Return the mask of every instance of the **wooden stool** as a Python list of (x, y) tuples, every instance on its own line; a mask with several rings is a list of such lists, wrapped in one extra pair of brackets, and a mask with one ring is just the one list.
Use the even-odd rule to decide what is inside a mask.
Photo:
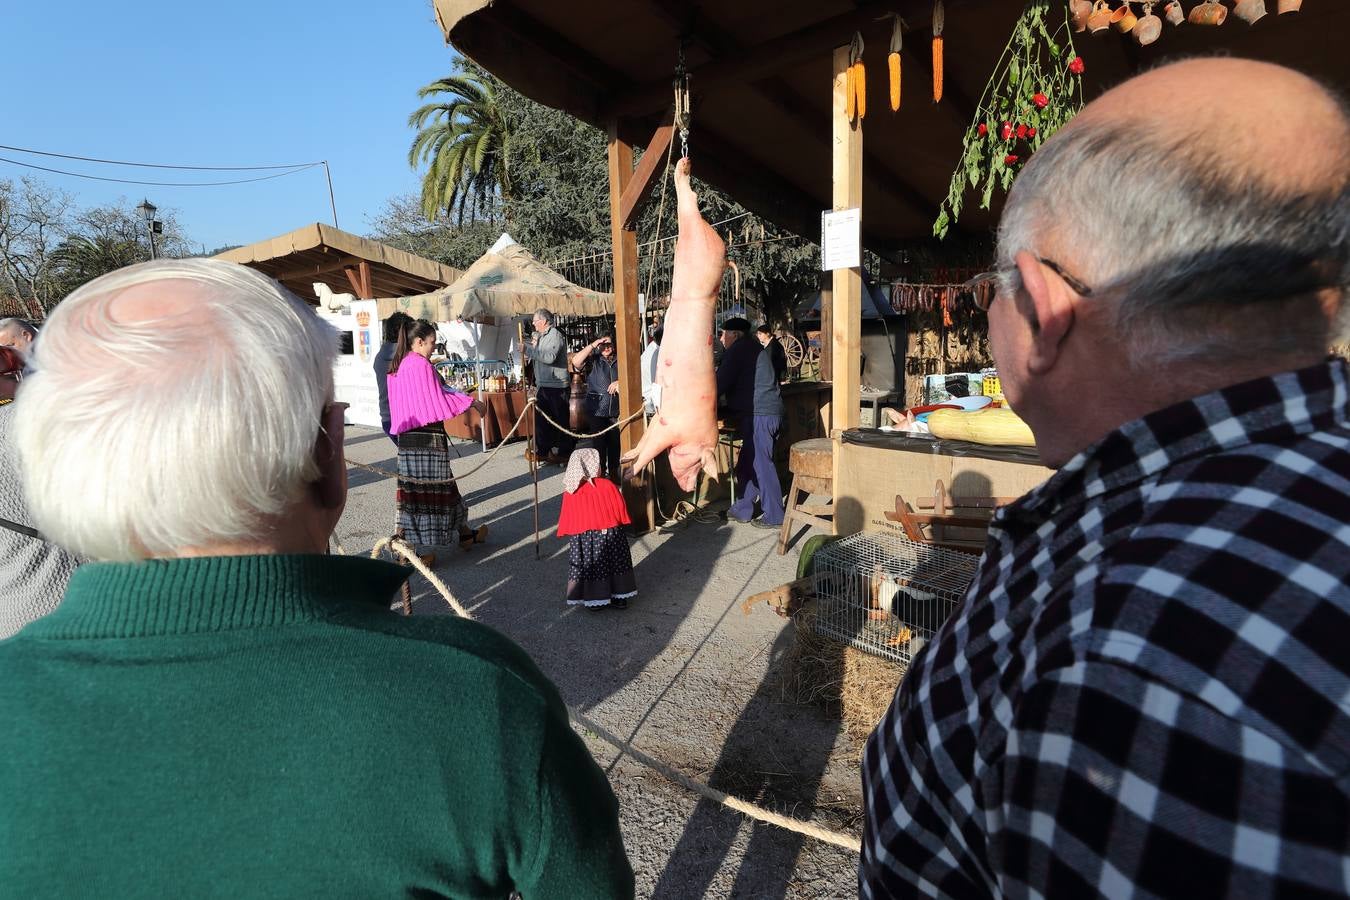
[[(833, 470), (832, 466), (833, 444), (830, 438), (814, 438), (792, 443), (789, 459), (789, 469), (793, 476), (785, 507), (785, 514), (777, 549), (778, 556), (784, 554), (794, 523), (807, 522), (833, 531)], [(828, 498), (824, 504), (806, 503), (801, 495), (822, 495)]]

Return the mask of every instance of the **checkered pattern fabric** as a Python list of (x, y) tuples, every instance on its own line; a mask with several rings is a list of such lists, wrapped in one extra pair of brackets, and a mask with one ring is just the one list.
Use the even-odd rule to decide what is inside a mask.
[(1324, 365), (1240, 384), (1163, 410), (1128, 424), (1070, 461), (1044, 485), (996, 515), (978, 575), (962, 605), (915, 662), (867, 747), (863, 764), (866, 816), (860, 876), (861, 896), (1034, 897), (1329, 897), (1350, 894), (1350, 397), (1346, 362), (1333, 359)]

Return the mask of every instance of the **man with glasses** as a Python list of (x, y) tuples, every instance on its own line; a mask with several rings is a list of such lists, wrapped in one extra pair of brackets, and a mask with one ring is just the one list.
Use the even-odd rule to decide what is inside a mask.
[(999, 229), (996, 289), (975, 294), (989, 316), (991, 346), (1007, 400), (1032, 429), (1053, 478), (995, 516), (978, 574), (966, 600), (914, 661), (863, 758), (866, 818), (859, 880), (863, 896), (1344, 896), (1350, 886), (1350, 463), (1350, 372), (1325, 350), (1346, 336), (1350, 254), (1350, 116), (1341, 101), (1311, 79), (1279, 66), (1234, 59), (1212, 59), (1165, 66), (1128, 81), (1095, 101), (1034, 154), (1012, 188)]

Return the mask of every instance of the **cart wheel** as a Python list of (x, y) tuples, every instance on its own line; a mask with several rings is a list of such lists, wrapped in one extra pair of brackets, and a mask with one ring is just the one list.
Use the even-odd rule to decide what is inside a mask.
[(801, 365), (805, 358), (805, 353), (801, 341), (791, 334), (781, 333), (778, 337), (784, 349), (788, 367), (795, 369)]

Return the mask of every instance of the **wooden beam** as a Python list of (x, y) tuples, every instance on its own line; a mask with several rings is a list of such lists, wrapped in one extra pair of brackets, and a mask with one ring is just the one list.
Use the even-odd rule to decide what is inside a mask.
[(356, 257), (343, 255), (335, 258), (330, 262), (300, 266), (268, 273), (273, 279), (281, 281), (335, 274), (345, 268), (355, 266), (361, 261)]
[[(635, 415), (642, 407), (640, 360), (642, 349), (638, 292), (638, 260), (636, 232), (625, 224), (622, 208), (622, 198), (634, 178), (632, 145), (621, 140), (618, 123), (615, 119), (608, 128), (608, 162), (615, 311), (615, 333), (619, 372), (620, 419)], [(623, 489), (630, 516), (637, 531), (645, 532), (655, 525), (650, 480), (641, 472), (633, 480), (624, 480)], [(635, 449), (646, 428), (640, 415), (620, 431), (621, 454)]]
[[(860, 421), (860, 372), (857, 364), (861, 357), (861, 320), (862, 276), (861, 267), (833, 271), (832, 338), (834, 367), (832, 374), (832, 413), (835, 430), (857, 428)], [(862, 207), (863, 134), (861, 122), (851, 123), (846, 114), (845, 98), (846, 76), (849, 60), (849, 48), (845, 45), (834, 50), (832, 173), (833, 208), (838, 210)]]
[(620, 202), (620, 215), (623, 229), (633, 229), (642, 204), (649, 195), (656, 181), (654, 177), (658, 171), (664, 173), (665, 157), (673, 137), (674, 128), (672, 124), (664, 124), (656, 129), (632, 178), (624, 190)]
[(358, 266), (359, 279), (361, 286), (362, 293), (358, 294), (358, 298), (368, 300), (375, 299), (373, 288), (371, 269), (369, 261), (365, 260), (361, 260)]
[[(853, 31), (878, 28), (879, 17), (901, 5), (897, 0), (878, 0), (865, 3), (854, 9), (757, 45), (729, 59), (716, 59), (691, 71), (691, 80), (698, 90), (727, 81), (755, 81), (828, 52), (839, 40), (841, 35), (850, 35)], [(637, 86), (614, 96), (603, 108), (607, 115), (627, 115), (652, 112), (668, 102), (670, 95), (669, 79)], [(900, 12), (911, 24), (931, 21), (931, 3), (926, 0), (904, 0), (909, 13)]]
[(356, 266), (346, 266), (343, 270), (352, 288), (354, 294), (360, 299), (368, 299), (364, 295), (359, 272)]

